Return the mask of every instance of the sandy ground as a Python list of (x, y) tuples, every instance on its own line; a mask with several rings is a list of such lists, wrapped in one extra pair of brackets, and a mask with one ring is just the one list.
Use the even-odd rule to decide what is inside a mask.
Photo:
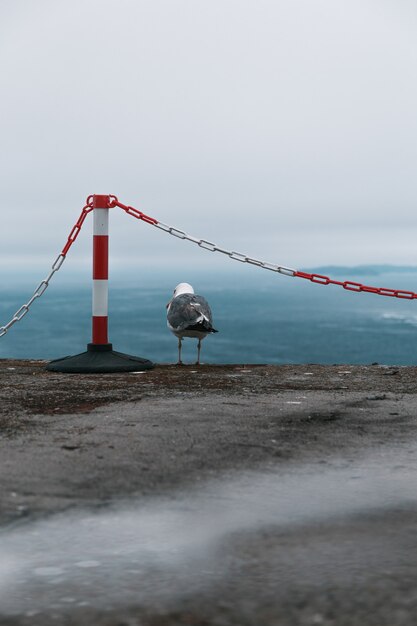
[[(212, 480), (222, 481), (239, 472), (273, 471), (278, 478), (303, 466), (314, 472), (344, 467), (353, 470), (367, 458), (395, 454), (397, 471), (413, 473), (417, 466), (417, 368), (365, 366), (161, 366), (144, 373), (100, 375), (68, 375), (46, 372), (43, 362), (2, 360), (0, 364), (0, 519), (3, 543), (14, 529), (27, 527), (56, 513), (102, 509), (124, 501), (147, 502), (155, 496), (173, 498)], [(139, 626), (313, 625), (410, 626), (417, 623), (417, 486), (415, 498), (395, 505), (322, 519), (320, 523), (280, 527), (272, 525), (232, 534), (227, 541), (226, 569), (197, 590), (175, 594), (175, 599), (132, 603), (104, 610), (97, 606), (52, 610), (39, 614), (4, 615), (0, 605), (0, 624), (14, 625), (83, 624)]]

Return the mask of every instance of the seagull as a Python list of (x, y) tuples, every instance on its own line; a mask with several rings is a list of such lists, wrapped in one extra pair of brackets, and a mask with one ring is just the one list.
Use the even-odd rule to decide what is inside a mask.
[(182, 339), (185, 337), (198, 338), (198, 348), (197, 365), (200, 365), (201, 340), (205, 338), (207, 334), (219, 332), (212, 327), (212, 315), (210, 307), (208, 303), (204, 297), (194, 294), (194, 289), (189, 283), (180, 283), (175, 288), (172, 299), (167, 305), (167, 326), (178, 339), (178, 365), (182, 364), (181, 357)]

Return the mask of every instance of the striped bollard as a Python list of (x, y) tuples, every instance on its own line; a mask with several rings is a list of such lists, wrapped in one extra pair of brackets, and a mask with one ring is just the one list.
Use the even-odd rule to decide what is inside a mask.
[(112, 346), (108, 338), (108, 274), (109, 210), (111, 206), (111, 197), (107, 195), (93, 195), (93, 278), (92, 301), (92, 342), (87, 345), (87, 352), (51, 361), (46, 367), (47, 370), (68, 373), (107, 373), (149, 370), (154, 367), (153, 363), (147, 359), (113, 351)]
[(108, 196), (96, 195), (93, 198), (93, 282), (92, 309), (92, 346), (99, 346), (109, 345), (108, 336), (108, 259), (109, 241), (108, 230), (109, 219)]

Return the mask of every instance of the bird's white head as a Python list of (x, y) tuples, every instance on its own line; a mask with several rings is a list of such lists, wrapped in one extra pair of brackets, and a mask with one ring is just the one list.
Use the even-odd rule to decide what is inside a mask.
[(180, 295), (185, 294), (194, 294), (194, 290), (192, 286), (190, 284), (186, 283), (179, 283), (174, 290), (173, 297), (174, 298)]

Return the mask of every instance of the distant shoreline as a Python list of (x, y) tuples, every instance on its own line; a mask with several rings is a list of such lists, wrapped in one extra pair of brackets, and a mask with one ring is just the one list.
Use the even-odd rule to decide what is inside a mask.
[[(309, 265), (301, 264), (295, 268), (306, 272), (338, 276), (346, 275), (355, 276), (363, 275), (372, 276), (378, 276), (384, 274), (417, 274), (417, 265), (372, 264), (346, 265), (331, 264), (327, 265)], [(200, 265), (190, 268), (186, 265), (179, 263), (178, 266), (172, 265), (168, 267), (163, 266), (143, 267), (140, 276), (142, 281), (150, 280), (154, 282), (156, 278), (163, 279), (167, 282), (175, 280), (179, 272), (184, 273), (184, 266), (191, 278), (212, 275), (217, 273), (218, 269), (205, 265)], [(36, 280), (48, 270), (49, 265), (33, 264), (29, 267), (14, 267), (12, 274), (8, 268), (0, 272), (0, 279), (8, 282)], [(81, 267), (71, 268), (67, 265), (63, 274), (67, 280), (78, 280), (82, 279), (89, 281), (89, 268)], [(111, 271), (112, 278), (119, 280), (130, 280), (132, 276), (137, 276), (137, 271), (130, 271), (124, 266), (117, 265)], [(222, 277), (234, 276), (240, 264), (232, 263), (222, 268)], [(255, 269), (253, 266), (248, 265), (245, 267)], [(271, 274), (268, 271), (265, 275)]]
[(340, 276), (346, 274), (357, 276), (361, 275), (374, 276), (391, 273), (417, 273), (417, 266), (399, 265), (390, 265), (386, 264), (382, 265), (376, 264), (371, 264), (369, 265), (346, 266), (338, 265), (329, 265), (310, 268), (304, 268), (309, 272), (323, 274), (335, 275)]

